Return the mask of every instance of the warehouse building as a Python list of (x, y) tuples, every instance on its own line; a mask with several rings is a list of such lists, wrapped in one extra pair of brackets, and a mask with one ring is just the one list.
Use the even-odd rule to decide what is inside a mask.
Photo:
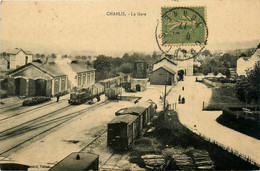
[(95, 69), (91, 67), (84, 63), (80, 63), (75, 61), (65, 65), (61, 65), (57, 63), (53, 62), (44, 63), (35, 62), (29, 63), (12, 71), (8, 73), (8, 95), (31, 96), (54, 96), (57, 94), (65, 94), (74, 86), (84, 87), (88, 87), (94, 84), (95, 80)]
[(166, 66), (162, 66), (158, 68), (151, 73), (150, 78), (150, 83), (156, 85), (173, 85), (176, 81), (176, 72), (168, 67)]

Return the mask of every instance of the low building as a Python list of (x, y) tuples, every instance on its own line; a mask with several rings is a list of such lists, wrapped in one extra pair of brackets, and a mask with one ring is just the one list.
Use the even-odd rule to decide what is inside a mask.
[(242, 75), (246, 76), (246, 71), (248, 70), (252, 70), (255, 65), (260, 59), (260, 45), (259, 43), (258, 47), (255, 52), (251, 57), (240, 57), (237, 61), (237, 67), (236, 71), (239, 76)]
[(151, 73), (150, 78), (150, 83), (156, 85), (173, 85), (176, 81), (176, 72), (173, 70), (166, 66), (160, 66), (162, 67), (158, 68)]
[(131, 90), (140, 91), (145, 91), (147, 89), (148, 79), (149, 78), (142, 78), (144, 79), (138, 78), (131, 78), (130, 82), (131, 86)]
[(8, 95), (33, 96), (54, 96), (59, 93), (59, 94), (63, 94), (69, 91), (71, 87), (75, 86), (84, 87), (88, 87), (94, 84), (95, 80), (95, 69), (91, 67), (88, 67), (85, 63), (81, 63), (73, 62), (69, 64), (63, 65), (58, 64), (54, 62), (51, 62), (43, 64), (38, 62), (33, 62), (27, 64), (12, 71), (8, 73)]

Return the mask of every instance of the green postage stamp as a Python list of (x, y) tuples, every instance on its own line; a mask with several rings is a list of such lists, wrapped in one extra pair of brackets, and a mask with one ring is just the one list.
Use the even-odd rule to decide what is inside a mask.
[(201, 6), (202, 7), (162, 7), (161, 9), (162, 31), (162, 45), (165, 46), (169, 46), (190, 45), (206, 45), (207, 37), (208, 32), (207, 34), (206, 16), (205, 7)]

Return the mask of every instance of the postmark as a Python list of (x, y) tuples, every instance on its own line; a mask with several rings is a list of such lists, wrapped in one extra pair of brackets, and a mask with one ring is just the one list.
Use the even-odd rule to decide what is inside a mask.
[(161, 32), (162, 42), (161, 46), (169, 46), (192, 45), (206, 45), (207, 41), (207, 32), (206, 15), (205, 8), (206, 7), (203, 6), (199, 7), (162, 7), (161, 10), (161, 18), (162, 28)]
[(197, 57), (205, 48), (207, 44), (208, 34), (208, 29), (206, 19), (207, 18), (206, 11), (206, 6), (197, 6), (195, 7), (161, 7), (161, 20), (157, 19), (157, 24), (155, 30), (155, 34), (156, 42), (159, 48), (163, 55), (167, 56), (174, 60), (180, 61), (187, 60)]

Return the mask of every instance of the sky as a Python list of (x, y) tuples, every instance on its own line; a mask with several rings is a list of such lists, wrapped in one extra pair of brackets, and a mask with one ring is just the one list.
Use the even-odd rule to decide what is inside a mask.
[[(89, 51), (101, 53), (109, 53), (129, 51), (134, 51), (151, 52), (158, 49), (155, 39), (155, 29), (158, 18), (160, 21), (161, 7), (166, 6), (172, 7), (179, 6), (205, 6), (207, 17), (206, 19), (209, 33), (207, 49), (211, 49), (228, 48), (229, 44), (233, 44), (232, 48), (235, 48), (233, 43), (254, 41), (260, 43), (260, 0), (212, 0), (208, 1), (202, 0), (143, 0), (105, 1), (99, 0), (97, 1), (40, 1), (36, 2), (30, 1), (14, 1), (16, 2), (7, 1), (1, 2), (1, 46), (3, 50), (7, 46), (3, 43), (10, 42), (28, 43), (32, 45), (37, 45), (38, 48), (45, 47), (52, 49), (60, 49), (66, 51)], [(147, 16), (106, 16), (107, 12), (125, 12), (126, 14), (142, 12)]]

